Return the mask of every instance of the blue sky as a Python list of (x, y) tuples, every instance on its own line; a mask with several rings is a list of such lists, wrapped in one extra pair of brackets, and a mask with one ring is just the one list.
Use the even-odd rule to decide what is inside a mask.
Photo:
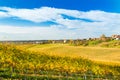
[(97, 37), (101, 35), (102, 34), (106, 34), (104, 35), (110, 36), (113, 34), (120, 34), (120, 21), (120, 0), (28, 0), (0, 0), (0, 40), (26, 40), (33, 39), (31, 40), (41, 39), (39, 40), (48, 39), (75, 39), (82, 38)]
[(0, 6), (5, 6), (19, 8), (39, 8), (45, 6), (59, 8), (67, 9), (78, 10), (86, 11), (93, 10), (101, 10), (109, 12), (120, 12), (119, 8), (120, 6), (120, 0), (28, 0), (30, 1), (24, 0), (0, 0)]

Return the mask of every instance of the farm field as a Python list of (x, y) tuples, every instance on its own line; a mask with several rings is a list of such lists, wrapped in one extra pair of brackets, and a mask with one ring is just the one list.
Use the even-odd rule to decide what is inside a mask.
[(20, 44), (16, 45), (8, 44), (0, 44), (0, 78), (3, 79), (19, 79), (26, 80), (24, 79), (31, 80), (48, 80), (48, 79), (52, 80), (56, 80), (60, 79), (61, 80), (68, 80), (66, 79), (73, 80), (102, 80), (106, 79), (111, 80), (111, 78), (114, 80), (119, 80), (120, 78), (120, 57), (119, 59), (120, 53), (119, 54), (120, 50), (119, 48), (111, 48), (93, 47), (73, 46), (72, 46), (68, 44)]
[[(68, 44), (46, 44), (42, 45), (24, 45), (24, 48), (27, 50), (40, 53), (45, 53), (51, 55), (63, 56), (78, 57), (82, 57), (87, 58), (91, 60), (100, 61), (107, 62), (120, 63), (120, 48), (111, 48), (95, 47), (91, 47), (75, 46), (71, 46)], [(21, 46), (22, 48), (22, 45)]]

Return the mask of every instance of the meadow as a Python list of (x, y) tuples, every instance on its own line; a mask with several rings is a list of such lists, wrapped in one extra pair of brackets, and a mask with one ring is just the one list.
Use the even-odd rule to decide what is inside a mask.
[[(47, 80), (45, 79), (54, 80), (59, 80), (57, 79), (64, 80), (68, 80), (66, 79), (72, 80), (76, 80), (76, 78), (79, 80), (97, 80), (110, 79), (113, 77), (115, 78), (111, 80), (120, 80), (120, 49), (118, 48), (112, 48), (96, 47), (92, 47), (86, 46), (88, 47), (78, 46), (72, 46), (68, 44), (13, 44), (0, 44), (0, 77), (3, 79), (19, 79), (26, 80), (24, 79), (31, 80)], [(87, 77), (86, 78), (87, 75), (91, 75)], [(95, 76), (91, 78), (90, 76)]]
[(120, 61), (120, 48), (112, 48), (96, 47), (90, 47), (76, 46), (72, 46), (68, 44), (46, 44), (42, 45), (36, 45), (29, 47), (30, 46), (26, 47), (26, 51), (27, 50), (35, 52), (39, 52), (42, 53), (40, 52), (46, 53), (50, 55), (64, 56), (75, 57), (82, 57), (87, 58), (91, 60), (100, 61), (119, 63)]

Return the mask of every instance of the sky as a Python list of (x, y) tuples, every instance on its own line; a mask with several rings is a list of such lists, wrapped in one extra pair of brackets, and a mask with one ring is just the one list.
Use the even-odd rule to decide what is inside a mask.
[(0, 0), (0, 40), (38, 40), (65, 39), (80, 39), (94, 37), (98, 37), (103, 34), (107, 35), (105, 36), (110, 36), (113, 34), (120, 34), (120, 0)]

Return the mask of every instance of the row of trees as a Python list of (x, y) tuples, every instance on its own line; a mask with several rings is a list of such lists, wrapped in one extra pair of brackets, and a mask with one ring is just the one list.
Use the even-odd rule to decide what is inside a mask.
[(106, 37), (104, 34), (99, 37), (101, 38), (89, 38), (88, 40), (86, 39), (79, 40), (81, 39), (74, 40), (70, 40), (69, 43), (72, 45), (78, 46), (83, 45), (84, 46), (95, 45), (99, 44), (103, 42), (108, 42), (114, 40), (110, 37)]

